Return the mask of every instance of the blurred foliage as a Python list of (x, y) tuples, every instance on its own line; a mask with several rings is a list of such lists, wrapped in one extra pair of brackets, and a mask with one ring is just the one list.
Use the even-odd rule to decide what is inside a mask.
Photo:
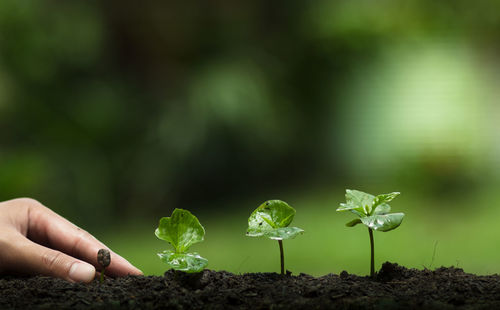
[(374, 185), (382, 192), (397, 190), (401, 184), (438, 197), (474, 189), (498, 179), (500, 145), (498, 141), (498, 99), (500, 4), (489, 1), (401, 1), (389, 0), (374, 2), (364, 0), (314, 1), (264, 1), (242, 2), (149, 1), (142, 3), (119, 1), (4, 0), (0, 4), (0, 194), (1, 200), (30, 195), (89, 230), (118, 217), (156, 217), (168, 215), (173, 208), (234, 210), (240, 208), (238, 202), (255, 196), (259, 202), (302, 188), (337, 186), (363, 188)]

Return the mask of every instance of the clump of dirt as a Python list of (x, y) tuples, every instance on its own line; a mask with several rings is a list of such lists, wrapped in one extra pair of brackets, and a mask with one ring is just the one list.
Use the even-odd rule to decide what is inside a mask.
[(413, 277), (422, 272), (418, 270), (414, 269), (408, 269), (399, 265), (395, 263), (385, 262), (376, 276), (376, 279), (382, 282), (387, 282)]
[(8, 276), (0, 277), (0, 309), (205, 309), (400, 309), (487, 309), (500, 308), (500, 275), (480, 276), (465, 273), (462, 269), (441, 267), (433, 271), (410, 269), (391, 263), (384, 263), (376, 278), (362, 277), (343, 272), (339, 275), (331, 274), (316, 278), (306, 274), (284, 276), (274, 273), (254, 273), (238, 275), (223, 271), (206, 270), (196, 275), (188, 275), (172, 271), (167, 271), (163, 277), (153, 276), (131, 276), (114, 279), (107, 278), (101, 285), (97, 280), (89, 284), (77, 284), (42, 276), (30, 277), (16, 277)]

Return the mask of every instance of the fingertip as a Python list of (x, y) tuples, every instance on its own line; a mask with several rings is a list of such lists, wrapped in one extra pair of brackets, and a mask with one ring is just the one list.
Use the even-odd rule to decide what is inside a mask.
[(121, 256), (113, 252), (112, 251), (112, 256), (110, 268), (108, 269), (112, 274), (116, 276), (137, 275), (143, 275), (143, 272), (139, 269), (134, 266), (127, 260)]
[(86, 283), (90, 282), (95, 278), (95, 274), (96, 272), (95, 267), (87, 263), (81, 262), (76, 262), (74, 263), (73, 263), (69, 271), (68, 275), (71, 281), (76, 282), (82, 282)]
[(133, 266), (132, 265), (132, 269), (133, 269), (131, 273), (128, 274), (132, 275), (144, 275), (142, 271), (139, 269)]
[(126, 264), (122, 269), (126, 275), (143, 275), (143, 272), (139, 269), (132, 265), (132, 264), (125, 260)]

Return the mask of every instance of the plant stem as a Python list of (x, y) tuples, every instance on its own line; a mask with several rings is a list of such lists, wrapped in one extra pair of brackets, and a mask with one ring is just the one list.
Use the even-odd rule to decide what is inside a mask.
[(370, 239), (371, 252), (370, 269), (370, 276), (373, 278), (375, 274), (374, 269), (374, 247), (373, 230), (370, 228), (368, 228)]
[(105, 268), (103, 268), (101, 272), (100, 279), (100, 283), (103, 283), (104, 278)]
[(285, 274), (284, 269), (284, 256), (283, 245), (282, 240), (278, 240), (280, 251), (281, 268), (281, 274), (283, 275)]

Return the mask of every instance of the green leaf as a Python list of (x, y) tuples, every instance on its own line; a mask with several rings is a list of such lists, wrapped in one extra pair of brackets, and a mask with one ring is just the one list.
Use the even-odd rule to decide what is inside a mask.
[(378, 215), (385, 214), (390, 212), (391, 208), (387, 203), (391, 201), (401, 193), (395, 192), (374, 196), (370, 194), (355, 190), (346, 189), (346, 203), (341, 203), (340, 206), (336, 211), (349, 211), (355, 214), (360, 217), (364, 217), (372, 215)]
[(170, 243), (175, 249), (175, 253), (185, 253), (191, 245), (204, 240), (205, 231), (203, 227), (195, 216), (186, 210), (176, 208), (170, 217), (164, 217), (160, 219), (159, 226), (156, 230), (155, 233), (157, 237)]
[(196, 253), (176, 253), (172, 251), (167, 250), (162, 253), (158, 253), (158, 255), (162, 261), (166, 263), (169, 267), (173, 269), (190, 273), (194, 273), (202, 271), (208, 264), (208, 260), (200, 256)]
[(280, 240), (294, 238), (299, 234), (304, 232), (301, 228), (294, 227), (287, 228), (292, 221), (296, 212), (295, 209), (290, 206), (285, 202), (280, 200), (269, 200), (262, 204), (256, 209), (253, 211), (248, 220), (247, 236), (255, 237), (264, 236), (274, 240)]
[(339, 207), (335, 210), (340, 212), (343, 211), (349, 211), (355, 214), (360, 217), (364, 217), (366, 216), (364, 212), (365, 212), (363, 208), (358, 206), (345, 203), (340, 203), (340, 207)]
[(379, 204), (375, 209), (374, 208), (373, 215), (381, 215), (389, 213), (391, 211), (391, 207), (386, 203), (381, 203), (383, 204)]
[(361, 223), (374, 230), (381, 231), (389, 231), (396, 228), (401, 224), (404, 214), (402, 213), (388, 213), (392, 210), (387, 202), (391, 201), (401, 193), (395, 192), (375, 196), (360, 191), (346, 189), (346, 203), (341, 203), (337, 211), (350, 211), (359, 216), (361, 218), (350, 221), (345, 226), (352, 227)]
[(391, 192), (393, 193), (383, 194), (378, 195), (373, 199), (373, 203), (372, 205), (374, 208), (381, 204), (390, 202), (391, 201), (401, 193), (399, 192)]
[(249, 228), (250, 229), (258, 231), (262, 231), (269, 230), (282, 227), (287, 227), (291, 223), (296, 212), (294, 209), (285, 202), (278, 200), (269, 200), (258, 207), (250, 216), (248, 220)]
[(372, 211), (372, 205), (375, 198), (373, 195), (356, 190), (353, 190), (347, 189), (345, 195), (347, 204), (350, 205), (355, 206), (359, 209), (357, 209), (358, 213), (360, 207), (362, 211), (365, 215), (370, 215)]
[(357, 218), (358, 219), (355, 219), (347, 223), (346, 224), (347, 227), (352, 227), (358, 224), (362, 223), (361, 219)]
[(292, 239), (296, 237), (297, 235), (301, 234), (305, 231), (304, 230), (297, 227), (285, 227), (281, 228), (277, 228), (272, 230), (266, 231), (257, 231), (251, 230), (247, 231), (247, 236), (256, 237), (260, 236), (264, 236), (269, 238), (273, 240), (279, 240)]
[(404, 213), (393, 213), (391, 214), (379, 215), (375, 215), (367, 217), (361, 218), (362, 223), (373, 230), (386, 232), (394, 229), (398, 227), (401, 223), (404, 217)]

